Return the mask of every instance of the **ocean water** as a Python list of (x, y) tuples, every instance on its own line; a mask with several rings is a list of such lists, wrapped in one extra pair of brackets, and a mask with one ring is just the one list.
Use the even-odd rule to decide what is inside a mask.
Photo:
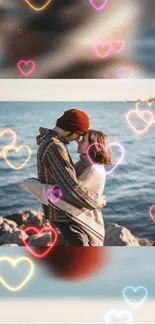
[[(41, 204), (29, 194), (25, 192), (20, 188), (19, 183), (25, 178), (37, 176), (36, 161), (37, 148), (36, 137), (40, 126), (50, 128), (55, 126), (56, 119), (60, 117), (65, 110), (75, 107), (83, 110), (89, 115), (91, 123), (91, 128), (104, 131), (109, 137), (111, 142), (116, 142), (121, 143), (125, 151), (125, 155), (123, 161), (113, 173), (107, 176), (105, 189), (104, 193), (107, 198), (107, 204), (103, 211), (103, 216), (105, 223), (116, 223), (129, 228), (134, 235), (155, 240), (155, 224), (149, 214), (149, 209), (155, 202), (155, 180), (154, 173), (155, 169), (154, 164), (155, 153), (154, 138), (154, 129), (153, 125), (144, 135), (138, 135), (133, 132), (127, 124), (125, 116), (130, 109), (134, 109), (136, 103), (112, 102), (84, 102), (68, 103), (50, 102), (48, 103), (0, 102), (0, 130), (11, 128), (17, 133), (17, 145), (28, 145), (32, 151), (31, 157), (23, 169), (17, 170), (12, 169), (0, 156), (0, 215), (4, 216), (19, 210), (41, 209)], [(19, 166), (26, 158), (26, 151), (17, 152), (13, 152), (8, 155), (9, 161), (15, 166)], [(77, 147), (77, 143), (71, 143), (68, 148), (74, 162), (78, 160)], [(112, 148), (115, 163), (120, 157), (120, 150), (115, 147)], [(8, 134), (5, 141), (1, 140), (0, 148), (9, 143), (10, 139)], [(144, 123), (138, 122), (133, 118), (133, 122), (140, 127), (144, 127)]]

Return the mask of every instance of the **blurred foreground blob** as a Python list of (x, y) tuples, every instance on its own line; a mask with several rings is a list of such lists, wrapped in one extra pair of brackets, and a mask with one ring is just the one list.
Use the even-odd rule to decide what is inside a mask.
[[(68, 281), (75, 281), (83, 279), (92, 276), (96, 273), (102, 270), (106, 266), (108, 261), (107, 257), (109, 252), (108, 250), (102, 247), (63, 247), (57, 246), (45, 257), (39, 260), (39, 262), (44, 264), (48, 269), (52, 275), (60, 279)], [(43, 247), (38, 249), (43, 250)]]

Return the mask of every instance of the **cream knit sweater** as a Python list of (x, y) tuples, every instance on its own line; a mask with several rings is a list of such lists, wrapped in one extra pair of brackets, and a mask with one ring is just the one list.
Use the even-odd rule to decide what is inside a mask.
[(93, 193), (94, 193), (99, 196), (102, 195), (104, 190), (106, 178), (105, 170), (104, 166), (103, 166), (96, 164), (91, 164), (91, 163), (87, 157), (87, 155), (80, 155), (80, 159), (75, 165), (76, 174), (79, 182), (82, 182), (86, 188), (87, 188)]

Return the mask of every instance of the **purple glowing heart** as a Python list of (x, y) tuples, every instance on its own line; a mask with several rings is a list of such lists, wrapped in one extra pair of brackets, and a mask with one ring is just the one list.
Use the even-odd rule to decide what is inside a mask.
[(122, 161), (124, 157), (125, 152), (123, 146), (120, 144), (116, 142), (112, 142), (114, 143), (110, 143), (108, 147), (115, 146), (119, 147), (121, 150), (121, 155), (117, 163), (116, 164), (110, 171), (106, 172), (106, 175), (108, 175), (112, 173), (118, 166)]
[[(117, 70), (117, 74), (120, 79), (128, 79), (133, 77), (134, 75), (134, 71), (133, 67), (119, 67)], [(128, 77), (126, 78), (127, 77), (122, 77), (121, 74), (121, 72), (126, 72), (124, 71), (129, 71), (130, 73)]]
[[(106, 172), (106, 175), (108, 175), (112, 173), (118, 166), (122, 161), (124, 157), (125, 152), (123, 146), (120, 144), (116, 142), (112, 142), (114, 143), (111, 143), (107, 146), (109, 147), (116, 146), (120, 148), (121, 150), (121, 155), (118, 161), (115, 165), (110, 171)], [(87, 154), (88, 158), (92, 165), (94, 165), (94, 163), (97, 169), (97, 167), (96, 163), (92, 161), (92, 159), (90, 157), (89, 152), (90, 148), (96, 144), (99, 145), (104, 148), (104, 149), (105, 151), (105, 147), (103, 145), (103, 144), (98, 143), (94, 143), (90, 145), (87, 150)]]
[(89, 0), (90, 3), (95, 10), (100, 11), (101, 10), (107, 5), (108, 1), (109, 0), (104, 0), (103, 3), (100, 7), (98, 7), (94, 4), (94, 0)]
[[(51, 189), (47, 190), (46, 194), (48, 198), (51, 203), (55, 203), (59, 201), (62, 196), (62, 191), (60, 189), (52, 190), (54, 189)], [(60, 195), (55, 199), (54, 200), (51, 196), (51, 194), (55, 194), (54, 195), (57, 193)]]

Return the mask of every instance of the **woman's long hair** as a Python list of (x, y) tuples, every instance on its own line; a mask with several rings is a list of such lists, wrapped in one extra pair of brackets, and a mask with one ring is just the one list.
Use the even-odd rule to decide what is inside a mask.
[(88, 129), (88, 139), (90, 146), (88, 152), (90, 159), (99, 164), (110, 166), (112, 165), (112, 154), (111, 150), (109, 146), (109, 139), (107, 135), (100, 131), (98, 131), (90, 129), (89, 131)]

